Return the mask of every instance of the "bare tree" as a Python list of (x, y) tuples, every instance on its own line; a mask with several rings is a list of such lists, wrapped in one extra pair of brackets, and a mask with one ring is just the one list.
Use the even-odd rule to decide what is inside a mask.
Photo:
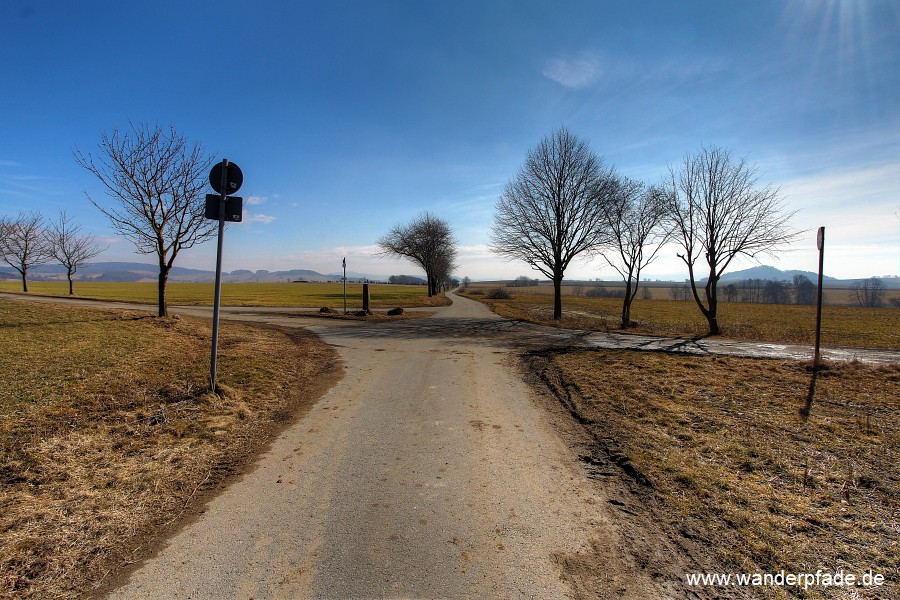
[(727, 302), (734, 302), (737, 297), (738, 291), (738, 287), (734, 284), (728, 284), (724, 289), (725, 294)]
[(105, 208), (88, 195), (92, 203), (109, 218), (114, 228), (135, 245), (138, 252), (157, 255), (159, 267), (158, 286), (158, 316), (167, 316), (166, 286), (169, 273), (179, 252), (204, 241), (217, 234), (217, 222), (205, 219), (204, 191), (212, 158), (206, 154), (199, 144), (190, 144), (171, 127), (165, 129), (144, 123), (139, 126), (131, 125), (131, 131), (122, 133), (116, 128), (111, 135), (101, 133), (98, 158), (75, 151), (75, 159), (78, 164), (95, 175), (106, 188), (106, 193), (116, 201), (117, 208)]
[(677, 300), (687, 301), (690, 294), (690, 286), (687, 282), (682, 284), (673, 286), (674, 287), (669, 288), (669, 293), (672, 300)]
[(509, 283), (509, 287), (527, 287), (539, 285), (539, 280), (530, 278), (524, 275), (520, 275), (514, 280)]
[(789, 286), (787, 282), (770, 280), (764, 283), (764, 289), (763, 291), (765, 302), (771, 304), (786, 304), (789, 300)]
[(93, 235), (81, 235), (81, 225), (75, 225), (64, 209), (60, 213), (57, 221), (51, 222), (47, 232), (48, 239), (51, 255), (67, 269), (67, 277), (69, 285), (69, 295), (74, 295), (73, 276), (77, 271), (78, 267), (82, 266), (106, 249), (98, 246)]
[[(430, 295), (436, 294), (443, 290), (447, 290), (452, 288), (452, 271), (458, 266), (455, 262), (457, 252), (451, 238), (451, 244), (442, 251), (438, 253), (433, 264), (433, 273), (432, 284), (434, 287), (431, 291)], [(449, 225), (447, 229), (449, 233)]]
[(27, 279), (27, 273), (32, 267), (48, 262), (52, 257), (44, 225), (44, 216), (39, 212), (34, 211), (29, 213), (21, 213), (15, 218), (3, 218), (0, 222), (0, 258), (14, 269), (19, 272), (22, 282), (23, 292), (28, 292)]
[(457, 254), (456, 245), (448, 222), (436, 217), (426, 211), (407, 225), (397, 225), (387, 234), (377, 241), (382, 250), (381, 255), (393, 255), (408, 258), (423, 268), (426, 274), (429, 297), (437, 294), (440, 287), (448, 282), (451, 273), (457, 266), (455, 262)]
[[(720, 277), (736, 256), (743, 255), (754, 258), (761, 254), (772, 254), (781, 247), (792, 242), (799, 234), (788, 227), (788, 222), (794, 213), (785, 213), (779, 190), (770, 186), (758, 187), (757, 169), (742, 159), (735, 161), (727, 150), (709, 146), (693, 156), (686, 155), (678, 171), (670, 167), (669, 213), (675, 238), (684, 252), (677, 254), (688, 267), (691, 291), (697, 304), (708, 323), (710, 335), (719, 334), (717, 285)], [(700, 268), (708, 272), (703, 299), (698, 291), (696, 272)], [(706, 265), (697, 265), (701, 259)]]
[(792, 279), (792, 283), (795, 291), (795, 300), (796, 304), (811, 305), (816, 303), (816, 285), (809, 278), (802, 274), (795, 274)]
[(587, 142), (563, 128), (543, 138), (539, 144), (528, 152), (524, 163), (515, 178), (508, 182), (496, 205), (491, 240), (492, 251), (509, 260), (521, 260), (553, 281), (554, 289), (554, 320), (562, 317), (561, 286), (565, 270), (576, 256), (594, 251), (604, 238), (602, 206), (608, 193), (610, 174), (603, 166), (600, 159), (589, 149)]
[(884, 285), (882, 280), (876, 276), (870, 278), (856, 281), (853, 285), (853, 293), (859, 304), (862, 307), (872, 308), (881, 306), (884, 293)]
[(603, 226), (611, 234), (607, 249), (602, 253), (605, 261), (619, 273), (626, 285), (621, 316), (621, 328), (628, 328), (633, 324), (630, 317), (631, 306), (640, 286), (640, 275), (643, 269), (655, 260), (660, 250), (670, 237), (670, 230), (665, 225), (666, 210), (665, 191), (658, 187), (647, 187), (640, 183), (624, 177), (614, 178), (609, 202), (602, 203), (605, 218)]

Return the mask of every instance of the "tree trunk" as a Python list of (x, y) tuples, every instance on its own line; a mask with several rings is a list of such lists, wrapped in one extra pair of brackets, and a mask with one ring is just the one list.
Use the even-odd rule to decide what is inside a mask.
[(704, 317), (707, 319), (709, 327), (709, 335), (719, 335), (720, 330), (717, 318), (716, 285), (718, 278), (712, 268), (705, 289), (706, 298), (709, 306), (705, 305), (698, 292), (694, 275), (693, 265), (688, 262), (687, 264), (689, 272), (690, 282), (690, 288), (696, 303)]
[(561, 320), (562, 314), (561, 291), (562, 276), (554, 276), (553, 280), (554, 290), (554, 309), (553, 320)]
[(167, 317), (168, 315), (167, 309), (166, 290), (167, 279), (169, 270), (164, 264), (161, 264), (158, 282), (158, 317)]
[(23, 291), (24, 292), (28, 293), (27, 283), (26, 270), (23, 269), (21, 272), (22, 277)]
[(624, 329), (631, 327), (630, 310), (633, 297), (632, 294), (632, 282), (630, 278), (626, 282), (625, 297), (623, 301), (623, 305), (621, 319), (621, 327)]
[(717, 283), (719, 278), (716, 274), (714, 269), (711, 269), (705, 290), (707, 299), (708, 307), (704, 313), (708, 322), (710, 335), (719, 335), (721, 331), (718, 323), (717, 314), (718, 303), (717, 296)]
[(720, 329), (717, 318), (712, 312), (707, 317), (709, 328), (709, 335), (720, 335)]
[(72, 272), (70, 270), (67, 274), (68, 281), (69, 285), (69, 296), (74, 295), (73, 284)]

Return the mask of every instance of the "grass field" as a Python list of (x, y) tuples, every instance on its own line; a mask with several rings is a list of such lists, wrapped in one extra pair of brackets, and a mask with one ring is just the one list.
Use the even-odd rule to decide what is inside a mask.
[[(823, 596), (838, 598), (900, 598), (900, 381), (900, 365), (872, 367), (849, 363), (831, 366), (819, 376), (817, 398), (808, 421), (801, 420), (797, 409), (803, 406), (810, 376), (805, 365), (794, 362), (715, 357), (697, 357), (633, 351), (573, 351), (527, 356), (527, 371), (540, 374), (558, 394), (564, 394), (600, 440), (611, 446), (606, 451), (622, 452), (653, 486), (643, 488), (662, 504), (662, 518), (683, 535), (706, 544), (719, 564), (735, 572), (808, 572), (845, 570), (862, 576), (868, 569), (885, 576), (889, 585), (868, 591), (831, 588)], [(822, 589), (806, 592), (794, 590), (790, 597), (821, 597)], [(755, 590), (765, 597), (784, 597), (782, 590)]]
[[(344, 299), (342, 283), (222, 283), (221, 302), (223, 306), (249, 306), (317, 308), (326, 307), (342, 310)], [(121, 283), (108, 282), (76, 282), (74, 287), (77, 297), (153, 304), (157, 302), (157, 284), (153, 282)], [(426, 286), (369, 284), (371, 308), (439, 306), (447, 302), (443, 295), (428, 299)], [(214, 288), (213, 283), (192, 283), (170, 282), (167, 287), (167, 298), (169, 305), (207, 306), (213, 304)], [(29, 294), (68, 296), (68, 282), (29, 282)], [(362, 283), (347, 283), (347, 309), (359, 310), (362, 306)], [(0, 291), (21, 292), (21, 282), (1, 280)]]
[[(500, 315), (544, 324), (583, 329), (619, 330), (622, 301), (618, 299), (591, 298), (568, 296), (563, 299), (563, 320), (558, 323), (552, 319), (553, 295), (526, 289), (507, 288), (512, 296), (509, 300), (487, 300), (479, 287), (472, 286), (462, 295), (486, 302)], [(720, 303), (719, 319), (723, 337), (748, 340), (789, 343), (814, 343), (816, 308), (811, 306), (737, 303)], [(896, 349), (900, 349), (900, 308), (863, 308), (848, 306), (824, 306), (823, 310), (822, 345)], [(650, 300), (637, 299), (633, 302), (631, 316), (639, 325), (629, 331), (667, 336), (693, 337), (707, 335), (708, 326), (694, 301)]]
[[(623, 281), (580, 282), (564, 281), (561, 290), (563, 297), (586, 297), (587, 292), (598, 284), (603, 286), (607, 291), (624, 291), (624, 285)], [(672, 289), (680, 291), (684, 288), (684, 283), (662, 282), (652, 281), (648, 282), (642, 281), (640, 285), (639, 296), (643, 298), (644, 292), (651, 296), (646, 299), (665, 300), (672, 300)], [(823, 304), (834, 306), (858, 306), (858, 301), (850, 287), (830, 287), (826, 285), (823, 289)], [(521, 291), (526, 293), (553, 294), (553, 286), (547, 282), (537, 285), (525, 286), (520, 288), (508, 286), (509, 291)], [(891, 306), (892, 300), (900, 299), (900, 289), (891, 288), (883, 291), (883, 301), (886, 306)], [(469, 285), (474, 288), (486, 289), (507, 286), (508, 282), (477, 282)], [(720, 284), (719, 290), (723, 290), (725, 285)]]
[(317, 390), (334, 376), (337, 354), (312, 334), (228, 323), (220, 332), (219, 380), (226, 392), (222, 397), (208, 393), (210, 326), (207, 321), (184, 318), (159, 319), (140, 312), (100, 310), (22, 302), (0, 299), (0, 490), (0, 598), (72, 598), (100, 583), (110, 571), (130, 562), (181, 515), (196, 497), (244, 463), (272, 431), (316, 399)]

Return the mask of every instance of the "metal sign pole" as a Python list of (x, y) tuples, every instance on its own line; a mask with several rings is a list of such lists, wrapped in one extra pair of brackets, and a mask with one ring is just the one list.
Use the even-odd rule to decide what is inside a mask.
[(220, 294), (221, 288), (221, 268), (223, 249), (223, 238), (225, 218), (226, 192), (226, 186), (228, 167), (228, 159), (223, 159), (220, 191), (219, 210), (218, 241), (214, 298), (212, 333), (212, 342), (210, 376), (210, 388), (215, 394), (217, 377), (217, 348), (219, 324)]
[(809, 387), (805, 406), (798, 412), (806, 419), (810, 416), (812, 405), (814, 401), (817, 380), (820, 364), (821, 317), (823, 296), (824, 234), (825, 228), (820, 226), (817, 236), (817, 245), (819, 252), (819, 265), (817, 299), (816, 332), (814, 355), (811, 379)]
[(824, 239), (825, 227), (820, 227), (817, 236), (817, 245), (819, 252), (818, 292), (817, 297), (816, 334), (815, 342), (814, 363), (814, 369), (818, 370), (819, 366), (820, 356), (821, 324), (822, 313), (823, 291)]

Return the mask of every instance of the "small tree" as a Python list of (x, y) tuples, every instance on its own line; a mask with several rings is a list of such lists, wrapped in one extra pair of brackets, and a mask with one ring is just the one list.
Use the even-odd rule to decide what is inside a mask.
[(738, 291), (738, 287), (734, 284), (728, 284), (724, 289), (726, 300), (729, 302), (734, 302), (737, 297)]
[(69, 295), (74, 295), (73, 282), (73, 276), (77, 271), (78, 267), (82, 266), (106, 249), (98, 246), (93, 235), (80, 235), (81, 226), (75, 225), (64, 210), (60, 212), (58, 220), (51, 223), (47, 232), (51, 255), (67, 269), (67, 276), (69, 287)]
[(50, 246), (44, 226), (44, 218), (41, 213), (34, 211), (29, 213), (20, 213), (15, 219), (3, 218), (0, 222), (0, 258), (17, 271), (21, 276), (23, 292), (28, 292), (27, 279), (27, 273), (34, 266), (48, 262), (52, 257)]
[(792, 279), (795, 295), (795, 300), (796, 304), (811, 305), (816, 303), (816, 285), (809, 278), (802, 274), (795, 274)]
[(407, 225), (396, 225), (389, 233), (378, 240), (378, 244), (382, 249), (381, 255), (394, 255), (410, 259), (422, 267), (426, 274), (429, 297), (437, 294), (440, 287), (448, 281), (452, 270), (456, 268), (455, 262), (457, 251), (449, 223), (426, 211)]
[[(779, 190), (768, 186), (759, 188), (756, 169), (743, 160), (735, 161), (727, 150), (709, 146), (693, 156), (686, 155), (679, 170), (670, 167), (669, 207), (668, 211), (675, 238), (684, 252), (676, 254), (688, 267), (691, 291), (695, 301), (708, 323), (711, 336), (719, 333), (717, 284), (722, 274), (738, 254), (754, 258), (761, 254), (772, 254), (779, 248), (793, 241), (799, 234), (788, 227), (788, 222), (794, 213), (785, 214)], [(697, 268), (703, 268), (708, 274), (702, 299), (697, 286)]]
[(603, 203), (604, 217), (603, 227), (610, 233), (608, 247), (603, 256), (607, 263), (617, 271), (625, 283), (625, 290), (621, 315), (621, 328), (631, 327), (630, 309), (640, 287), (640, 276), (643, 269), (655, 260), (660, 250), (670, 237), (670, 230), (664, 226), (667, 206), (663, 189), (655, 187), (646, 187), (641, 183), (623, 177), (614, 179), (609, 202)]
[(669, 293), (672, 300), (677, 300), (687, 301), (690, 294), (690, 286), (687, 282), (682, 284), (673, 286), (674, 287), (669, 288)]
[(881, 279), (877, 277), (872, 277), (867, 279), (856, 281), (853, 285), (854, 296), (861, 307), (873, 308), (881, 306), (884, 293), (884, 285)]
[(789, 295), (788, 285), (786, 282), (770, 280), (764, 283), (764, 288), (763, 292), (766, 303), (773, 304), (784, 304), (788, 303)]
[(205, 218), (205, 189), (212, 158), (205, 153), (199, 144), (190, 144), (171, 127), (164, 129), (159, 126), (151, 127), (145, 123), (138, 126), (132, 125), (130, 131), (122, 133), (116, 128), (111, 135), (102, 132), (98, 157), (75, 150), (75, 162), (97, 177), (117, 204), (117, 208), (104, 207), (88, 194), (90, 201), (109, 219), (116, 230), (133, 243), (140, 254), (156, 254), (159, 265), (158, 288), (158, 316), (167, 316), (166, 286), (169, 273), (179, 252), (217, 235), (217, 222)]
[(566, 268), (576, 256), (594, 251), (605, 238), (602, 204), (607, 200), (610, 174), (584, 141), (563, 128), (546, 137), (528, 152), (524, 164), (514, 178), (507, 184), (496, 205), (491, 238), (491, 250), (509, 260), (521, 260), (550, 279), (554, 287), (554, 319), (559, 320), (562, 316), (561, 286)]
[(510, 287), (528, 287), (540, 284), (539, 283), (539, 280), (530, 278), (524, 275), (520, 275), (514, 280), (509, 283)]

